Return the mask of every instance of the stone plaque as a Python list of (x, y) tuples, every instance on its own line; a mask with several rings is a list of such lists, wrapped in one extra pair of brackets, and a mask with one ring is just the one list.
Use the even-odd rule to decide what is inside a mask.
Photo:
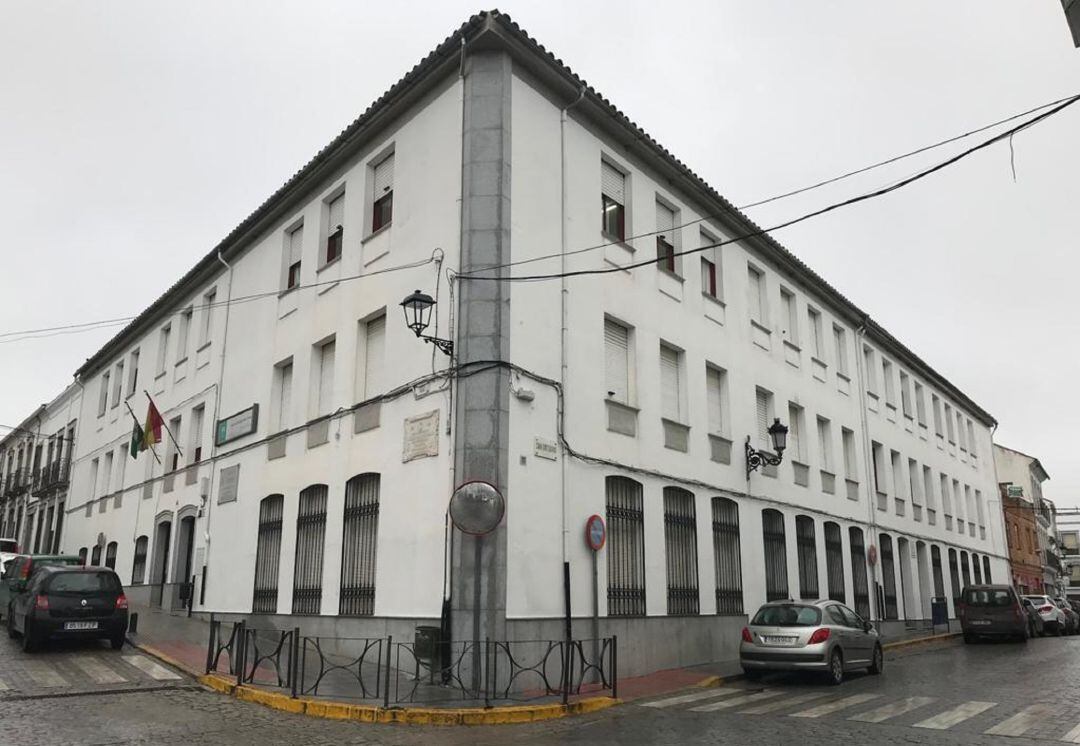
[(439, 416), (440, 410), (434, 410), (425, 414), (407, 418), (404, 422), (403, 462), (407, 462), (418, 458), (436, 456), (438, 455), (439, 445), (438, 439), (439, 431)]
[(224, 468), (220, 471), (218, 504), (221, 504), (236, 501), (237, 499), (240, 464)]

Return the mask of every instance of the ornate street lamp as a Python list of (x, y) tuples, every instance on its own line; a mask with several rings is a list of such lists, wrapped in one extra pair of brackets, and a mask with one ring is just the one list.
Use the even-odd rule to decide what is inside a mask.
[(778, 418), (774, 418), (774, 422), (767, 431), (771, 439), (775, 455), (764, 451), (758, 451), (751, 446), (751, 437), (747, 436), (745, 444), (747, 480), (751, 473), (763, 465), (779, 465), (782, 461), (783, 453), (787, 444), (788, 427), (782, 424)]
[(453, 341), (423, 334), (430, 322), (431, 314), (436, 302), (431, 296), (417, 289), (403, 300), (400, 305), (403, 309), (407, 326), (417, 337), (433, 344), (445, 354), (449, 356), (453, 356)]

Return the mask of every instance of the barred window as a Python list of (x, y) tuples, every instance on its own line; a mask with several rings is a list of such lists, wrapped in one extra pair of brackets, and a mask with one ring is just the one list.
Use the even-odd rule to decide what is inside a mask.
[(979, 557), (976, 553), (972, 553), (971, 558), (972, 568), (975, 584), (982, 584), (982, 572)]
[(310, 486), (301, 491), (299, 499), (292, 607), (293, 614), (319, 614), (321, 606), (322, 578), (328, 487), (320, 484)]
[(366, 473), (352, 478), (346, 483), (344, 518), (340, 600), (340, 614), (350, 616), (372, 616), (374, 611), (380, 484), (380, 474)]
[(641, 484), (625, 477), (609, 476), (606, 480), (606, 518), (608, 530), (607, 572), (608, 590), (608, 616), (643, 616), (645, 612), (644, 524), (643, 519), (643, 489)]
[(677, 487), (665, 487), (663, 491), (667, 580), (667, 610), (669, 615), (690, 615), (699, 613), (699, 595), (696, 529), (696, 513), (693, 494)]
[(91, 553), (91, 558), (90, 565), (96, 567), (100, 565), (101, 559), (101, 548), (100, 544), (93, 546)]
[(962, 579), (963, 583), (962, 588), (969, 586), (971, 583), (971, 578), (969, 561), (969, 557), (967, 551), (960, 551), (960, 560)]
[(828, 599), (846, 603), (845, 584), (845, 578), (842, 553), (842, 538), (840, 526), (834, 522), (824, 522), (824, 530), (828, 592)]
[(948, 559), (953, 600), (954, 604), (954, 614), (958, 608), (962, 589), (960, 582), (956, 550), (950, 548), (948, 551)]
[(984, 581), (988, 584), (992, 584), (993, 582), (991, 574), (990, 563), (988, 556), (984, 555), (982, 559), (984, 575)]
[(944, 582), (941, 557), (940, 549), (936, 546), (931, 546), (931, 561), (934, 589), (934, 597), (939, 598), (945, 598)]
[(137, 538), (135, 544), (131, 585), (143, 584), (145, 580), (146, 561), (148, 546), (148, 537), (144, 535)]
[(114, 540), (113, 542), (109, 542), (106, 548), (105, 559), (105, 566), (115, 570), (118, 545)]
[(798, 515), (796, 519), (797, 551), (798, 557), (800, 592), (800, 599), (818, 599), (819, 593), (815, 528), (813, 519), (804, 515)]
[(280, 494), (272, 494), (262, 499), (260, 505), (252, 611), (256, 613), (273, 613), (277, 612), (278, 582), (282, 529), (284, 496)]
[(79, 548), (78, 554), (79, 560), (79, 564), (86, 567), (87, 553), (87, 547)]
[(863, 531), (856, 527), (849, 527), (849, 541), (851, 556), (854, 601), (855, 611), (865, 619), (869, 619), (871, 615), (864, 537)]
[(738, 506), (733, 500), (715, 496), (712, 500), (713, 541), (716, 588), (716, 599), (717, 615), (741, 615), (744, 609), (743, 605), (740, 537)]
[(781, 600), (789, 598), (786, 556), (786, 541), (783, 515), (779, 511), (772, 509), (763, 509), (762, 514), (763, 538), (766, 584), (766, 595), (767, 601)]
[(896, 589), (895, 568), (894, 564), (892, 539), (888, 534), (882, 533), (879, 537), (882, 577), (884, 604), (884, 619), (898, 619), (898, 611)]

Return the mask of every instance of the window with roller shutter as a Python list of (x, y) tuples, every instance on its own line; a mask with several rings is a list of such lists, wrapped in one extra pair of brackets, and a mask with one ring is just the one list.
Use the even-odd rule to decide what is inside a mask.
[(771, 392), (761, 388), (756, 388), (756, 411), (757, 433), (758, 444), (760, 449), (771, 450), (772, 448), (771, 439), (768, 433), (768, 429), (772, 422), (772, 415), (773, 407), (772, 402), (773, 396)]
[(660, 352), (662, 407), (662, 416), (676, 422), (683, 422), (683, 415), (681, 377), (681, 355), (679, 351), (664, 345), (660, 345)]
[(380, 230), (391, 223), (393, 215), (393, 194), (394, 154), (392, 153), (374, 166), (373, 175), (372, 232)]
[(602, 215), (602, 230), (603, 234), (619, 241), (625, 240), (626, 234), (625, 218), (626, 192), (626, 175), (605, 161), (601, 161)]
[(341, 256), (343, 239), (344, 205), (344, 194), (342, 193), (328, 202), (328, 232), (325, 256), (323, 264), (328, 264), (336, 260)]
[(656, 240), (658, 267), (672, 273), (677, 273), (675, 224), (676, 219), (674, 210), (659, 201), (656, 204), (656, 227), (657, 233)]
[(300, 280), (302, 253), (303, 223), (290, 230), (286, 236), (285, 285), (285, 290), (290, 290), (299, 286)]
[(605, 322), (605, 379), (608, 398), (624, 404), (629, 404), (629, 328), (607, 318)]
[(383, 380), (385, 345), (385, 313), (375, 318), (370, 319), (365, 325), (364, 343), (365, 347), (364, 372), (364, 387), (362, 399), (366, 400), (381, 392), (383, 388)]
[(709, 432), (715, 434), (722, 434), (724, 430), (725, 398), (725, 372), (717, 368), (707, 367), (706, 383), (707, 387), (707, 403)]

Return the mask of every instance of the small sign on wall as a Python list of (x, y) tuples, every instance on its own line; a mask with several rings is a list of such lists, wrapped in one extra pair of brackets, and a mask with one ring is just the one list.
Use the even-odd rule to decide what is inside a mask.
[(553, 440), (535, 436), (534, 439), (534, 456), (550, 460), (557, 460), (558, 454), (558, 450), (557, 443)]
[(236, 501), (238, 493), (238, 484), (240, 465), (236, 464), (222, 469), (220, 473), (218, 504)]
[(1013, 485), (1011, 484), (1007, 486), (1007, 496), (1011, 498), (1018, 498), (1023, 497), (1023, 486), (1019, 485)]
[(439, 451), (439, 409), (430, 412), (405, 419), (404, 424), (403, 463), (419, 458), (437, 456)]
[(259, 404), (255, 403), (250, 407), (231, 416), (218, 421), (215, 436), (217, 445), (221, 445), (256, 432), (258, 422)]

